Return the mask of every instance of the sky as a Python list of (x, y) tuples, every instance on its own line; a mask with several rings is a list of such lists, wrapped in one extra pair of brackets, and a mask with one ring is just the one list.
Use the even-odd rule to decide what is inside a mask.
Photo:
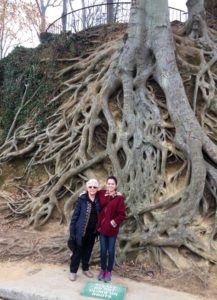
[[(56, 20), (61, 17), (62, 9), (61, 11), (60, 7), (55, 7), (57, 8), (49, 8), (47, 12), (47, 20), (49, 24), (53, 23)], [(187, 8), (185, 4), (186, 4), (187, 0), (168, 0), (168, 6), (173, 8), (180, 9), (180, 10), (187, 11)], [(74, 11), (75, 10), (79, 9), (82, 7), (81, 0), (71, 0), (72, 6)], [(102, 3), (102, 0), (85, 0), (85, 5), (87, 6), (95, 4)], [(171, 16), (171, 21), (173, 21), (173, 17), (175, 17), (176, 19), (177, 16), (175, 12), (173, 12)], [(185, 21), (186, 19), (186, 15), (183, 14), (182, 17), (182, 21)], [(114, 2), (125, 2), (126, 0), (114, 0)], [(70, 12), (69, 8), (68, 10), (68, 14)], [(151, 0), (154, 1), (160, 1), (158, 0)], [(105, 2), (105, 0), (104, 0), (104, 4)]]
[(186, 11), (187, 11), (186, 5), (184, 4), (188, 1), (186, 0), (168, 0), (168, 4), (171, 8), (172, 7)]
[[(187, 11), (185, 10), (187, 10), (186, 7), (185, 2), (186, 4), (187, 0), (168, 0), (168, 3), (170, 7), (173, 7), (179, 9)], [(81, 6), (81, 1), (79, 0), (74, 0), (74, 1), (73, 5), (78, 7), (79, 9)], [(155, 1), (160, 1), (158, 0), (152, 0)], [(95, 2), (97, 2), (96, 0)]]
[[(48, 9), (48, 13), (47, 18), (49, 23), (51, 23), (57, 19), (61, 16), (62, 11), (59, 7), (57, 8), (52, 8)], [(186, 5), (184, 4), (188, 1), (186, 0), (168, 0), (168, 4), (170, 8), (171, 7), (186, 11), (187, 11)], [(29, 42), (28, 42), (21, 44), (25, 47), (36, 47), (39, 43), (38, 38), (34, 38), (31, 43)], [(75, 0), (71, 3), (73, 4), (73, 9), (75, 10), (81, 8), (81, 0)], [(102, 1), (103, 0), (86, 0), (86, 3), (90, 2), (90, 6), (92, 3), (96, 4)], [(127, 1), (125, 0), (118, 0), (121, 2)], [(160, 1), (158, 0), (152, 0), (155, 1)]]
[[(168, 4), (170, 8), (171, 7), (186, 11), (187, 11), (186, 5), (184, 4), (188, 1), (186, 0), (168, 0)], [(50, 23), (51, 23), (55, 20), (60, 17), (61, 13), (60, 14), (59, 8), (54, 9), (50, 9), (48, 18)], [(81, 4), (81, 0), (75, 0), (72, 2), (73, 8), (74, 10), (78, 9), (82, 7)], [(94, 2), (94, 4), (101, 2), (101, 0), (100, 1), (94, 0), (96, 1), (86, 0), (87, 4), (89, 2), (90, 4)], [(118, 0), (121, 2), (128, 1), (126, 0)], [(152, 0), (155, 1), (160, 1), (158, 0)], [(113, 1), (116, 2), (115, 0)], [(129, 1), (131, 0), (127, 0)]]

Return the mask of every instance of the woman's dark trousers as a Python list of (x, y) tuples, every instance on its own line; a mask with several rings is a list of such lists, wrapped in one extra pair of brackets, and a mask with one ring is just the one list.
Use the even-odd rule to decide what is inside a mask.
[(75, 244), (74, 251), (71, 257), (70, 270), (70, 272), (75, 273), (77, 273), (79, 266), (81, 260), (82, 264), (82, 269), (83, 271), (87, 271), (89, 268), (89, 262), (94, 244), (96, 235), (92, 233), (93, 234), (86, 234), (82, 239), (82, 245)]

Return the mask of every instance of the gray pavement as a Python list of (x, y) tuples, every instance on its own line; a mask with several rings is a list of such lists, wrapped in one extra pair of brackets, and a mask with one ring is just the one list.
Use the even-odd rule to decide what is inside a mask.
[[(80, 293), (86, 282), (90, 280), (83, 275), (81, 271), (78, 272), (78, 277), (75, 282), (71, 282), (68, 278), (68, 267), (66, 266), (49, 265), (41, 264), (34, 264), (27, 262), (8, 262), (6, 263), (0, 263), (0, 298), (15, 300), (79, 300), (83, 299), (92, 300), (97, 298), (80, 296)], [(113, 276), (112, 281), (113, 284), (119, 284), (127, 286), (127, 292), (124, 300), (142, 300), (146, 299), (151, 300), (198, 300), (204, 298), (197, 296), (147, 284), (115, 276)]]

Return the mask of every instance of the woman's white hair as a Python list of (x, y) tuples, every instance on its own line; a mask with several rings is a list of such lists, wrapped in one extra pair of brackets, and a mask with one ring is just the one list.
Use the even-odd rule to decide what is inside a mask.
[(90, 186), (96, 186), (98, 189), (99, 185), (99, 182), (95, 179), (89, 179), (86, 183), (86, 187), (88, 188)]

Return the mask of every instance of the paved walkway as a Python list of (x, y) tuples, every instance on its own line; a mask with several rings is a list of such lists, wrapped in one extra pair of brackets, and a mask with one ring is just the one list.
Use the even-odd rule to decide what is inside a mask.
[[(85, 300), (97, 299), (95, 298), (81, 296), (80, 293), (88, 279), (79, 270), (77, 280), (74, 282), (69, 281), (68, 276), (68, 269), (66, 266), (62, 266), (39, 264), (33, 264), (29, 262), (7, 262), (5, 263), (0, 263), (0, 297), (12, 300)], [(201, 300), (201, 297), (168, 289), (126, 279), (119, 277), (113, 276), (112, 283), (119, 284), (127, 286), (127, 291), (125, 300), (142, 300), (146, 299), (151, 300)]]

